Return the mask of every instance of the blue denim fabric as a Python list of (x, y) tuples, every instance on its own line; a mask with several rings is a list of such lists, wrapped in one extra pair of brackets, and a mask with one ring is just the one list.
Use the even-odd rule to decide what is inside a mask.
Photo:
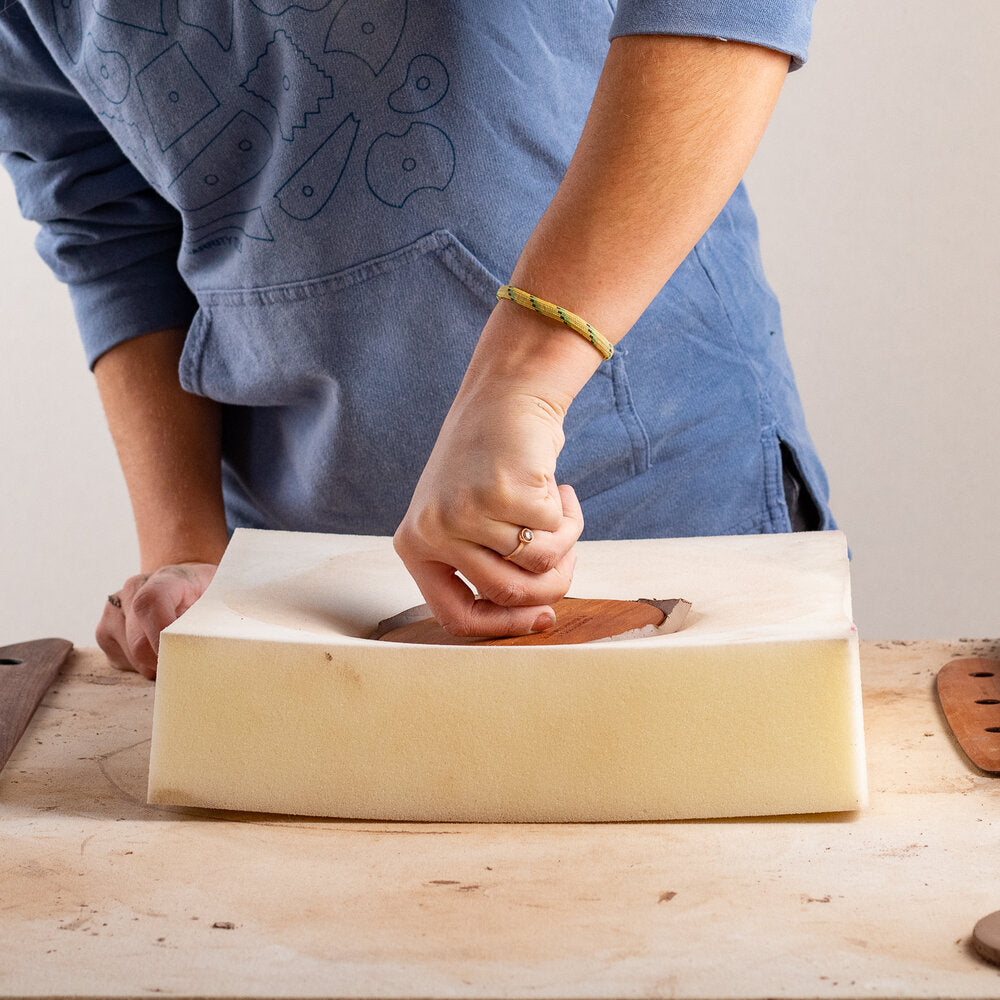
[[(125, 338), (192, 319), (180, 369), (184, 387), (224, 403), (224, 480), (230, 525), (391, 534), (400, 519), (501, 284), (561, 179), (579, 135), (612, 34), (656, 30), (740, 38), (805, 56), (811, 0), (767, 4), (621, 2), (615, 17), (607, 0), (581, 0), (568, 18), (550, 4), (418, 4), (412, 0), (263, 0), (139, 5), (125, 0), (25, 0), (0, 16), (0, 144), (25, 214), (43, 224), (38, 248), (71, 289), (90, 361)], [(830, 527), (824, 474), (809, 440), (781, 336), (779, 309), (760, 268), (754, 215), (741, 186), (702, 240), (570, 408), (558, 473), (583, 499), (588, 537), (633, 537), (789, 530), (782, 480), (782, 442)], [(52, 130), (36, 114), (41, 107), (62, 127)]]

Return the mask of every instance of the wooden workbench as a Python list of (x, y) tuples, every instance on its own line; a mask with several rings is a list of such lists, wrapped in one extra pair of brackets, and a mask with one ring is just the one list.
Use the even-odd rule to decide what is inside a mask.
[(965, 640), (954, 643), (867, 642), (861, 647), (872, 805), (860, 814), (767, 820), (571, 826), (461, 826), (322, 821), (148, 807), (145, 794), (153, 683), (112, 670), (97, 651), (76, 652), (53, 687), (0, 778), (0, 996), (62, 997), (877, 997), (1000, 997), (1000, 969), (977, 958), (968, 941), (975, 920), (1000, 906), (1000, 781), (974, 770), (955, 747), (937, 707), (932, 683), (938, 668), (954, 656), (1000, 655), (998, 644)]

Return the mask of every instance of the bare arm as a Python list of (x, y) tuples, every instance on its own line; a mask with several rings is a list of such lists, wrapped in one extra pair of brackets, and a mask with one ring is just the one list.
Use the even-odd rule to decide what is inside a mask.
[(531, 236), (514, 271), (513, 284), (522, 281), (561, 302), (567, 299), (581, 305), (579, 311), (614, 341), (625, 334), (722, 209), (747, 168), (773, 110), (788, 70), (789, 56), (756, 46), (710, 39), (663, 36), (626, 36), (614, 40), (581, 139), (557, 194)]
[[(510, 282), (580, 314), (614, 343), (624, 336), (721, 210), (741, 178), (766, 127), (788, 69), (789, 56), (756, 46), (710, 39), (628, 35), (613, 41), (579, 145), (558, 191), (523, 250)], [(459, 634), (486, 635), (524, 632), (544, 627), (554, 601), (568, 590), (573, 568), (572, 547), (583, 525), (574, 499), (554, 482), (555, 462), (563, 443), (562, 419), (573, 398), (597, 368), (601, 356), (581, 337), (506, 301), (493, 310), (395, 541), (398, 551), (441, 623)], [(537, 529), (535, 538), (512, 563), (501, 557), (514, 550), (521, 525)], [(453, 572), (459, 570), (485, 599), (478, 601)]]
[(227, 543), (220, 468), (220, 410), (215, 402), (186, 392), (179, 386), (178, 367), (185, 331), (171, 328), (126, 341), (101, 356), (93, 370), (130, 495), (140, 545), (141, 573), (127, 581), (119, 593), (121, 608), (108, 603), (97, 632), (98, 643), (120, 668), (133, 668), (148, 676), (154, 676), (159, 631), (190, 605), (206, 587)]

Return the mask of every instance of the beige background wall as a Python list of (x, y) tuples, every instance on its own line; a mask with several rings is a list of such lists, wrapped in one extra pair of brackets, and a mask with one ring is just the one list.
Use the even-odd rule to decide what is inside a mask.
[[(788, 81), (778, 112), (747, 180), (761, 220), (765, 264), (783, 303), (786, 334), (814, 437), (830, 473), (835, 510), (854, 550), (855, 615), (867, 637), (997, 636), (1000, 632), (1000, 405), (1000, 211), (996, 190), (1000, 145), (1000, 71), (995, 55), (1000, 36), (1000, 5), (993, 0), (961, 0), (946, 7), (926, 0), (888, 0), (879, 4), (819, 0), (811, 62)], [(103, 601), (137, 564), (128, 504), (64, 293), (31, 250), (35, 227), (20, 221), (6, 174), (0, 175), (0, 344), (4, 369), (0, 447), (0, 558), (3, 562), (0, 644), (55, 633), (88, 645)]]

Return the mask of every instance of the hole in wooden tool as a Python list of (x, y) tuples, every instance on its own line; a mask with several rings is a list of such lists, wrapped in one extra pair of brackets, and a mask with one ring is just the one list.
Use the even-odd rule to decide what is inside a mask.
[(0, 658), (0, 666), (11, 665), (20, 665), (23, 661), (18, 659), (10, 658)]
[(982, 678), (995, 676), (993, 672), (973, 672), (969, 676)]
[(1000, 733), (1000, 726), (995, 726), (991, 727), (986, 727), (985, 731), (991, 733)]
[(986, 705), (993, 705), (1000, 704), (1000, 699), (992, 699), (989, 698), (985, 699), (977, 699), (975, 704)]

